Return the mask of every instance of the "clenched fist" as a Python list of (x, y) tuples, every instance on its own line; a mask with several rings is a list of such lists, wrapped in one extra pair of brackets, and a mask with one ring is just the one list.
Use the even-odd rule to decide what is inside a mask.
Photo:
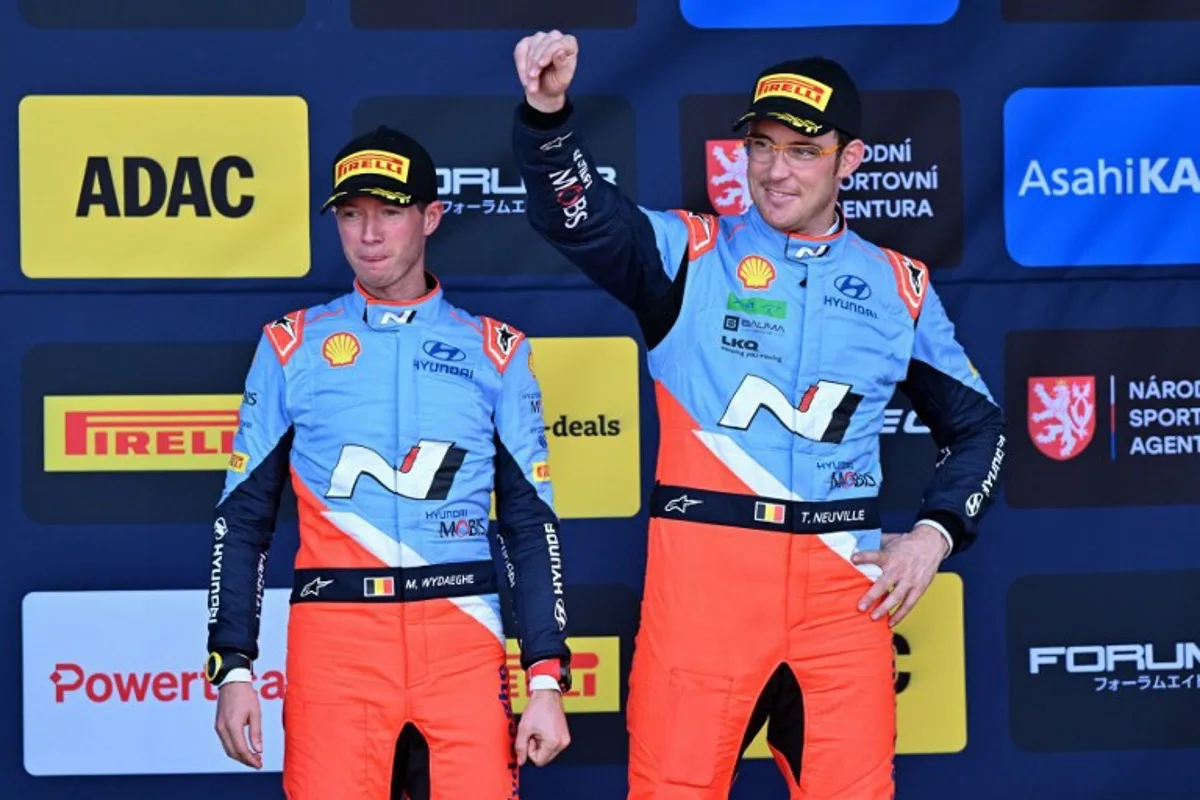
[(562, 109), (565, 103), (565, 95), (576, 68), (579, 45), (574, 37), (554, 30), (548, 32), (539, 32), (521, 39), (513, 52), (518, 77), (525, 91), (526, 101), (534, 108), (544, 113), (552, 113)]

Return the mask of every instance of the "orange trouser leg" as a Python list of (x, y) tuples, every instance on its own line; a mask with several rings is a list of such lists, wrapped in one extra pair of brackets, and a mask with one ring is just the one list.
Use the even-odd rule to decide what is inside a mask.
[(331, 797), (353, 797), (368, 800), (389, 800), (396, 733), (383, 710), (371, 703), (339, 702), (309, 698), (289, 689), (284, 708), (285, 733), (283, 783), (287, 800), (326, 800)]
[(803, 620), (792, 630), (789, 643), (789, 662), (799, 686), (803, 711), (803, 740), (798, 788), (793, 789), (792, 797), (807, 800), (891, 800), (894, 796), (893, 766), (896, 730), (892, 634), (886, 620), (873, 621), (855, 608), (872, 582), (834, 553), (813, 541)]
[(288, 683), (283, 709), (284, 741), (283, 784), (288, 800), (327, 800), (332, 797), (353, 797), (365, 800), (389, 800), (396, 741), (405, 719), (404, 666), (397, 646), (388, 640), (402, 617), (399, 604), (367, 613), (349, 603), (320, 607), (313, 605), (292, 606), (289, 624)]
[(652, 519), (644, 600), (631, 670), (628, 712), (630, 800), (727, 800), (746, 730), (761, 690), (784, 656), (786, 629), (777, 609), (761, 593), (773, 594), (776, 607), (785, 573), (787, 539), (772, 536), (746, 537), (745, 531), (711, 526), (683, 526)]
[(510, 675), (505, 664), (505, 653), (495, 636), (490, 640), (472, 644), (460, 642), (463, 669), (448, 666), (435, 680), (413, 692), (414, 722), (428, 744), (430, 800), (514, 800), (518, 798), (519, 775), (514, 747), (516, 725), (511, 707)]
[(727, 800), (748, 722), (762, 682), (741, 679), (704, 664), (672, 666), (644, 648), (635, 653), (635, 664), (631, 673), (628, 719), (629, 729), (629, 800)]

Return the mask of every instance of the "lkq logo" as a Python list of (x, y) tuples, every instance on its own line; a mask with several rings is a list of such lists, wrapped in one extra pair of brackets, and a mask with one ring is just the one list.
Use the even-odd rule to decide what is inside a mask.
[[(1200, 647), (1193, 611), (1200, 599), (1200, 571), (1165, 571), (1025, 576), (1013, 583), (1008, 596), (1008, 651), (1012, 736), (1017, 745), (1034, 752), (1191, 747), (1200, 746), (1200, 728), (1179, 721), (1195, 718), (1200, 709)], [(1095, 598), (1103, 596), (1103, 612), (1097, 613)]]
[(721, 335), (721, 347), (723, 351), (745, 358), (760, 359), (782, 363), (782, 356), (762, 351), (762, 343), (756, 338), (745, 334), (750, 333), (761, 332), (769, 334), (783, 333), (783, 326), (778, 323), (755, 319), (749, 319), (727, 314), (724, 318), (724, 330), (729, 332)]
[[(1007, 99), (1004, 114), (1005, 146), (1005, 222), (1007, 247), (1014, 260), (1025, 267), (1136, 266), (1200, 264), (1200, 226), (1162, 224), (1165, 219), (1195, 219), (1200, 217), (1200, 151), (1191, 132), (1200, 120), (1200, 86), (1022, 88)], [(1073, 124), (1047, 131), (1042, 122), (1069, 107)], [(1126, 122), (1116, 127), (1113, 123), (1114, 109), (1129, 109)]]
[(1006, 480), (1008, 501), (1017, 507), (1171, 504), (1193, 502), (1200, 477), (1200, 371), (1191, 355), (1200, 345), (1200, 328), (1157, 328), (1136, 330), (1024, 331), (1010, 333), (1007, 340), (1006, 405), (1019, 412), (1009, 416), (1009, 436), (1015, 463)]

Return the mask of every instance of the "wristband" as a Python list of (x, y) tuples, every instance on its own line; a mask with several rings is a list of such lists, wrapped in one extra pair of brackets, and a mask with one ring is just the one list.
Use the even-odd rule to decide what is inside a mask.
[(571, 687), (571, 675), (569, 667), (557, 658), (539, 660), (529, 667), (526, 671), (526, 686), (527, 692), (550, 689), (565, 692), (569, 691)]
[(243, 654), (236, 652), (223, 652), (214, 651), (209, 654), (204, 670), (205, 678), (214, 686), (219, 687), (227, 682), (235, 682), (252, 681), (251, 660)]

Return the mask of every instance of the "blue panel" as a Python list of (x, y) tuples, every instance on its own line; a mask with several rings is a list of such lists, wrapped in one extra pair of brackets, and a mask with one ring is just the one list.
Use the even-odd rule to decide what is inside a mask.
[(800, 28), (834, 26), (940, 24), (950, 19), (958, 9), (959, 0), (860, 0), (856, 2), (834, 4), (788, 0), (761, 0), (751, 3), (743, 3), (732, 0), (681, 0), (681, 10), (688, 22), (698, 28)]

